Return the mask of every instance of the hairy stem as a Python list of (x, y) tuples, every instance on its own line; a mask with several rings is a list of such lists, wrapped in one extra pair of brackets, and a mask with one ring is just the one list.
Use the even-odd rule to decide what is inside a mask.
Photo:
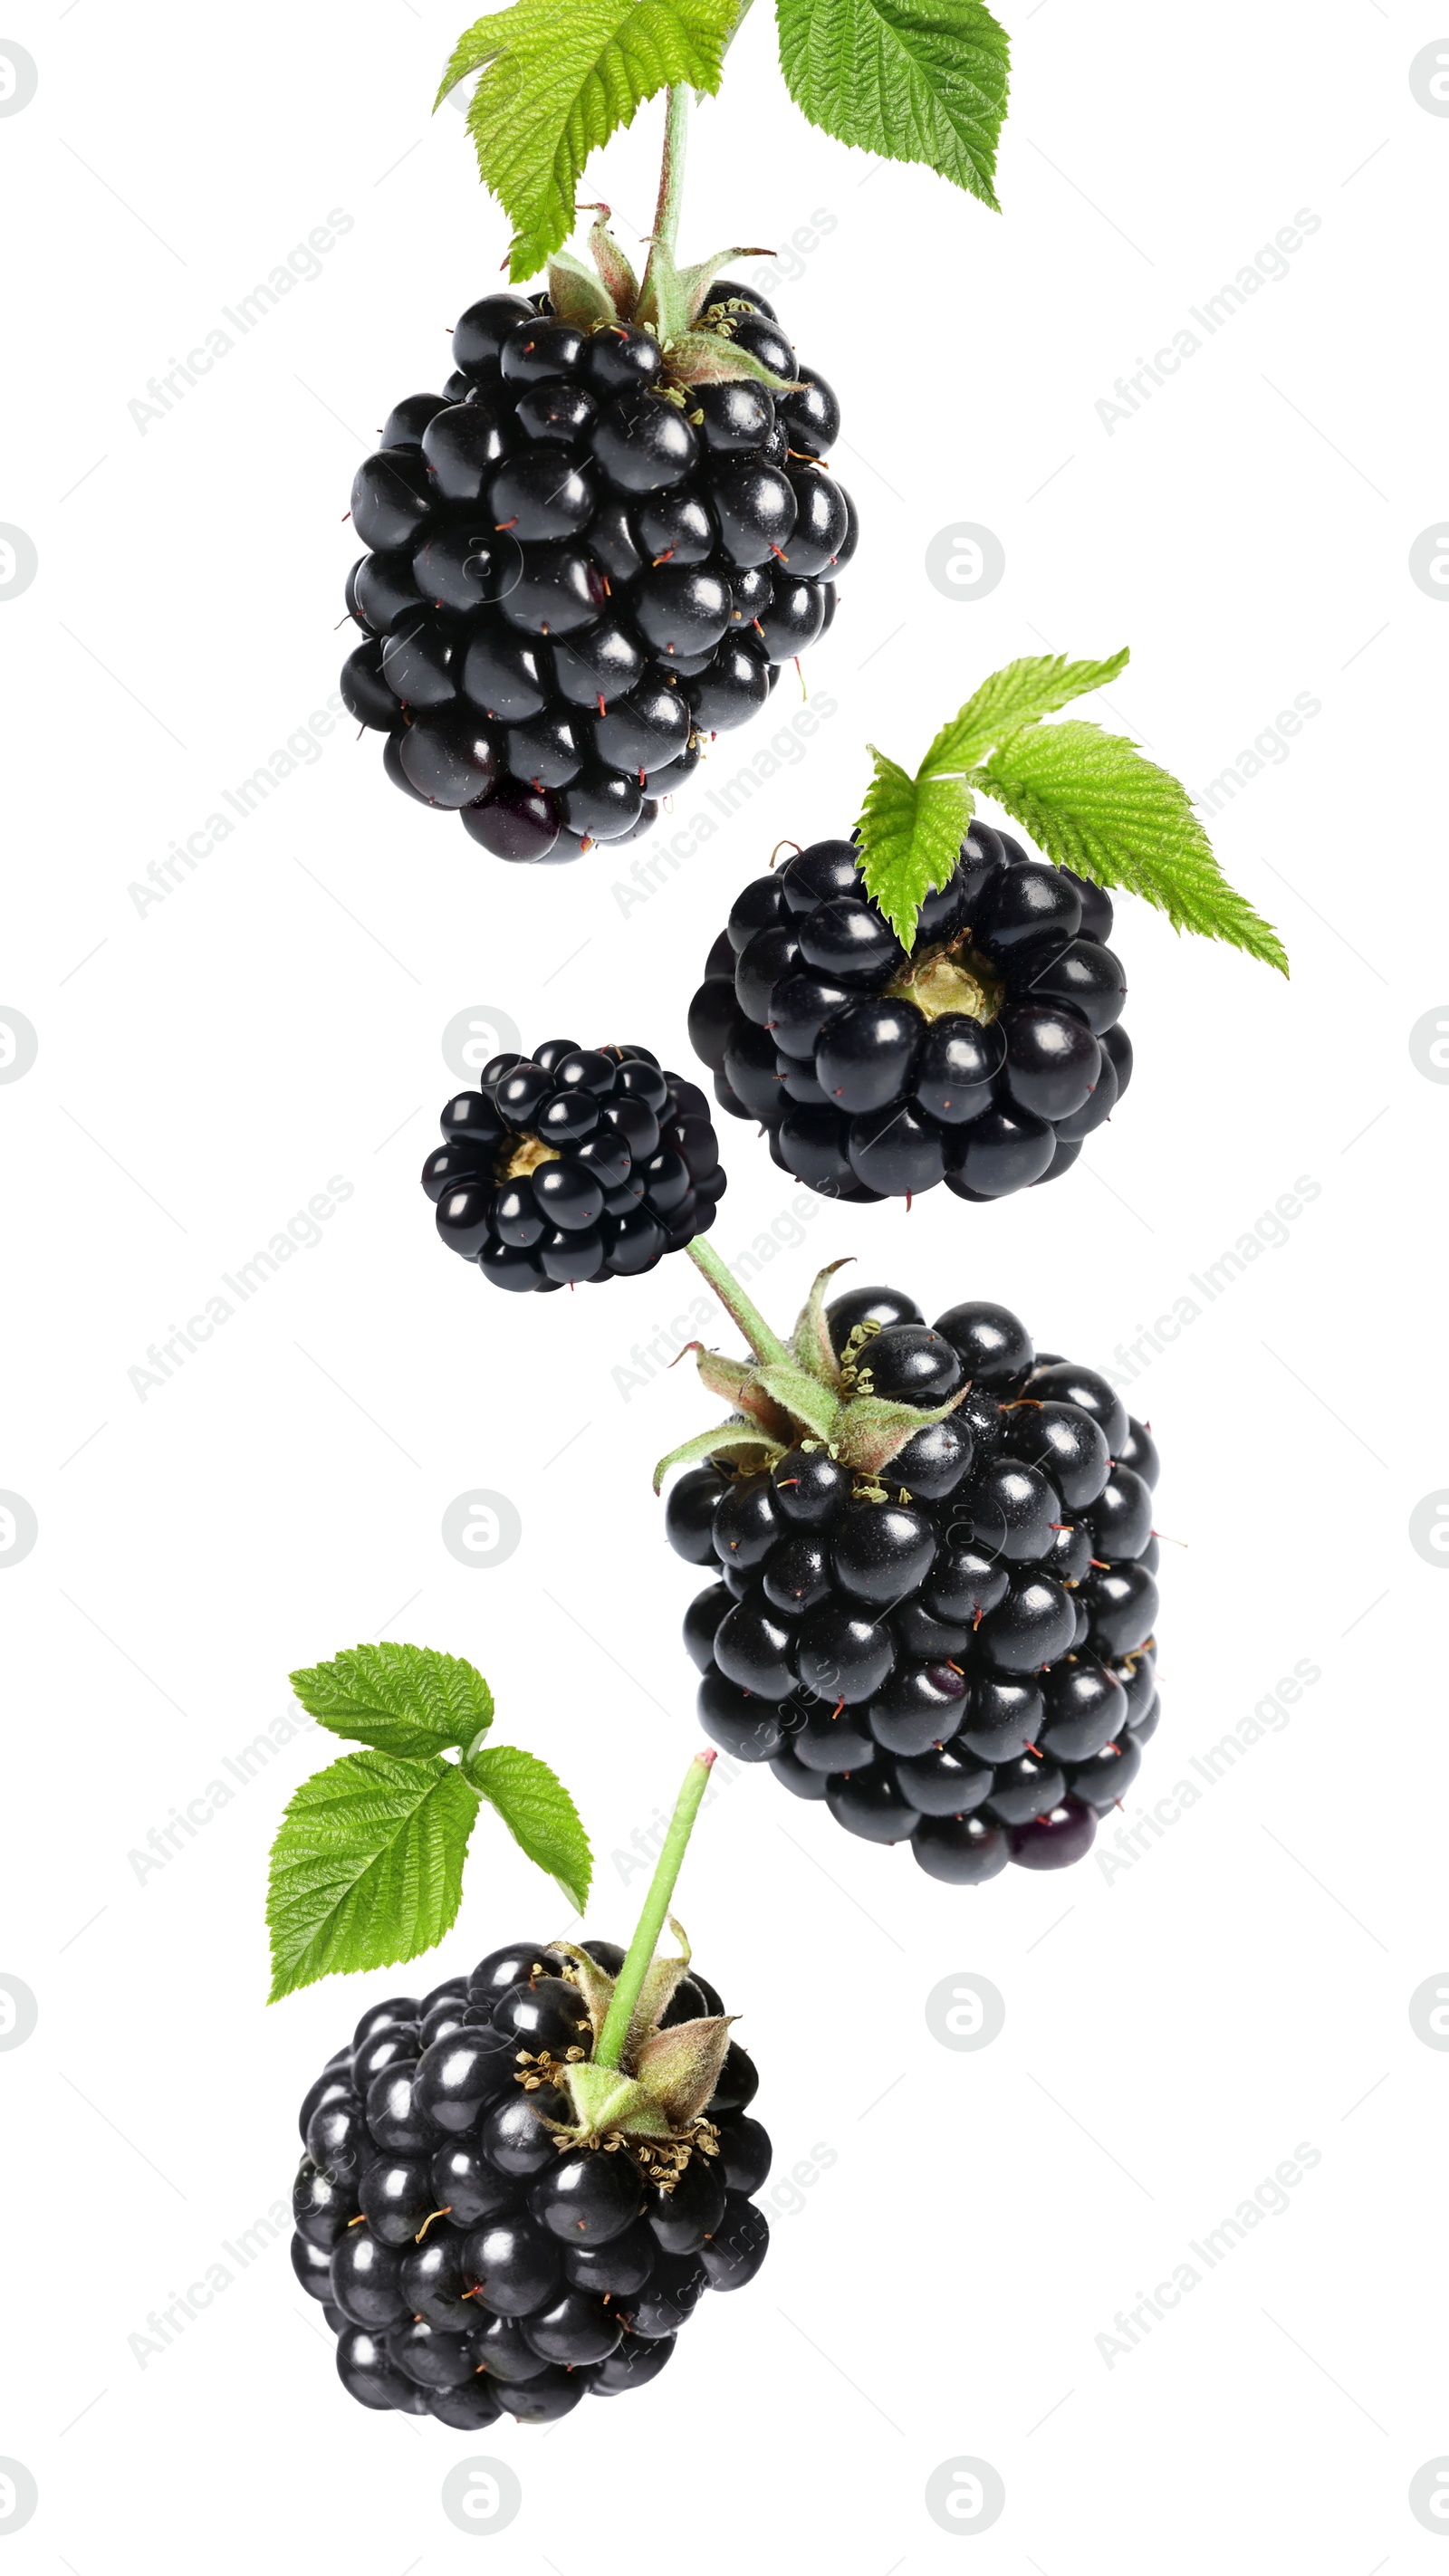
[(736, 1281), (721, 1257), (702, 1235), (688, 1242), (687, 1250), (746, 1339), (757, 1358), (768, 1363), (787, 1361), (790, 1353), (762, 1317)]
[(643, 1982), (654, 1954), (693, 1827), (716, 1756), (711, 1748), (695, 1754), (682, 1786), (638, 1923), (617, 1981), (594, 2053), (594, 2066), (617, 2069)]
[(666, 126), (653, 235), (653, 243), (662, 246), (672, 258), (675, 254), (682, 201), (688, 126), (688, 89), (683, 85), (675, 85), (666, 90)]

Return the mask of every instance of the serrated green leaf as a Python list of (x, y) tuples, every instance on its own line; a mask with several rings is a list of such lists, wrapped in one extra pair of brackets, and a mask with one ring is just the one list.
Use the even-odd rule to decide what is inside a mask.
[(872, 746), (874, 773), (859, 820), (860, 866), (866, 889), (889, 920), (908, 953), (912, 950), (919, 908), (927, 892), (944, 885), (957, 865), (972, 810), (971, 791), (963, 778), (915, 779)]
[(1072, 700), (1107, 684), (1120, 673), (1130, 658), (1126, 646), (1104, 661), (1070, 661), (1063, 655), (1022, 657), (991, 674), (957, 715), (944, 724), (919, 767), (921, 776), (963, 771), (973, 767), (994, 744), (1023, 724), (1058, 710)]
[(363, 1643), (314, 1668), (303, 1668), (290, 1676), (293, 1689), (306, 1711), (331, 1731), (401, 1758), (420, 1757), (467, 1745), (493, 1721), (494, 1702), (486, 1680), (469, 1662), (404, 1642)]
[(659, 1493), (666, 1474), (675, 1467), (706, 1461), (716, 1455), (734, 1456), (742, 1452), (756, 1451), (768, 1464), (786, 1453), (783, 1444), (767, 1438), (756, 1424), (740, 1422), (725, 1424), (694, 1436), (661, 1459), (654, 1470), (654, 1492)]
[(350, 1753), (302, 1784), (288, 1803), (271, 1852), (267, 1911), (273, 1974), (269, 2002), (327, 1975), (396, 1964), (431, 1949), (451, 1926), (459, 1908), (464, 1860), (480, 1799), (458, 1766), (440, 1760), (399, 1760), (380, 1751)]
[(1278, 934), (1224, 878), (1182, 783), (1147, 759), (1129, 739), (1107, 733), (1086, 719), (1067, 719), (1057, 725), (1027, 725), (1005, 739), (975, 775), (977, 784), (1013, 815), (1051, 859), (1105, 886), (1134, 892), (1163, 912), (1176, 928), (1225, 941), (1288, 974), (1288, 961)]
[(711, 93), (718, 89), (725, 49), (739, 17), (739, 0), (513, 0), (513, 5), (481, 16), (460, 39), (443, 76), (439, 100), (473, 71), (481, 73), (467, 115), (483, 179), (516, 227), (510, 253), (510, 276), (517, 281), (532, 276), (573, 231), (578, 184), (588, 156), (632, 120), (641, 103), (674, 83)]
[(789, 91), (810, 121), (844, 142), (891, 159), (924, 163), (994, 208), (997, 143), (1008, 100), (1009, 38), (982, 0), (777, 0), (781, 65)]
[(551, 1769), (534, 1755), (514, 1746), (497, 1746), (470, 1758), (468, 1778), (498, 1812), (525, 1855), (551, 1876), (569, 1903), (582, 1915), (592, 1878), (592, 1851), (572, 1798)]
[(763, 1366), (756, 1371), (758, 1382), (770, 1397), (790, 1415), (828, 1443), (834, 1438), (840, 1415), (839, 1398), (805, 1368), (792, 1362)]

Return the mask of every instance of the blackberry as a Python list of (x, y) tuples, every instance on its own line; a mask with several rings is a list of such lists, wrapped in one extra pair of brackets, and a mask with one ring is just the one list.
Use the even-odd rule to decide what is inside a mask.
[(948, 1884), (979, 1884), (1008, 1865), (1051, 1870), (1083, 1857), (1104, 1814), (1132, 1781), (1158, 1718), (1151, 1492), (1158, 1461), (1151, 1437), (1100, 1373), (1056, 1358), (1037, 1360), (1026, 1327), (1004, 1307), (968, 1300), (927, 1323), (912, 1299), (891, 1288), (865, 1287), (824, 1302), (831, 1269), (819, 1275), (787, 1351), (737, 1293), (734, 1309), (756, 1356), (745, 1364), (702, 1353), (700, 1376), (737, 1407), (731, 1421), (684, 1444), (656, 1473), (687, 1466), (669, 1492), (665, 1530), (677, 1553), (712, 1577), (685, 1617), (685, 1644), (701, 1672), (697, 1714), (708, 1736), (739, 1761), (767, 1764), (794, 1795), (823, 1803), (844, 1828), (872, 1842), (910, 1842), (919, 1866)]
[(477, 1090), (455, 1095), (441, 1113), (442, 1142), (423, 1164), (422, 1186), (435, 1205), (439, 1236), (497, 1287), (525, 1292), (642, 1273), (710, 1228), (726, 1183), (705, 1095), (693, 1084), (662, 1069), (646, 1049), (630, 1046), (587, 1049), (561, 1038), (547, 1041), (530, 1058), (503, 1053), (484, 1067)]
[(384, 764), (396, 784), (423, 802), (457, 812), (478, 845), (508, 862), (555, 863), (649, 829), (661, 799), (687, 780), (713, 734), (744, 722), (769, 699), (783, 661), (801, 653), (832, 622), (836, 576), (855, 550), (856, 513), (825, 460), (839, 430), (839, 405), (825, 380), (799, 363), (766, 298), (706, 268), (680, 276), (660, 251), (657, 280), (639, 288), (601, 219), (592, 233), (600, 280), (575, 263), (552, 263), (545, 295), (490, 294), (464, 312), (452, 336), (456, 373), (445, 392), (405, 398), (353, 479), (351, 520), (367, 551), (347, 575), (346, 607), (364, 637), (342, 668), (342, 698), (359, 723), (387, 734)]
[[(513, 1943), (475, 1968), (468, 1990), (489, 2018), (445, 2035), (356, 2088), (357, 2057), (375, 2035), (368, 2015), (302, 2103), (303, 2158), (294, 2189), (293, 2269), (335, 2333), (342, 2384), (364, 2406), (434, 2416), (465, 2431), (507, 2414), (543, 2423), (565, 2415), (586, 2393), (606, 2396), (646, 2385), (670, 2359), (676, 2334), (707, 2288), (730, 2290), (750, 2281), (766, 2254), (769, 2225), (755, 2198), (770, 2173), (770, 2140), (758, 2120), (742, 2115), (756, 2077), (714, 1995), (688, 1974), (689, 1954), (650, 1960), (649, 1906), (633, 1991), (623, 1952), (606, 1942)], [(386, 2008), (413, 2039), (440, 2004), (458, 2002), (456, 1979)], [(343, 2170), (327, 2165), (325, 2120), (346, 2111), (361, 2151)], [(607, 2025), (618, 1986), (628, 2040), (610, 2054)], [(409, 2154), (394, 2150), (397, 2101), (405, 2093)], [(492, 2038), (480, 2083), (475, 2041)], [(522, 1971), (498, 1992), (494, 1968)], [(712, 1753), (690, 1766), (703, 1785)], [(678, 1848), (659, 1905), (667, 1904)]]
[(910, 954), (865, 889), (855, 842), (819, 841), (741, 891), (690, 1008), (690, 1036), (724, 1109), (765, 1125), (775, 1161), (819, 1194), (854, 1201), (913, 1195), (942, 1183), (965, 1200), (990, 1200), (1062, 1175), (1078, 1157), (1084, 1138), (1109, 1117), (1132, 1075), (1132, 1048), (1119, 1022), (1125, 988), (1122, 967), (1106, 943), (1114, 917), (1107, 893), (1069, 870), (1037, 862), (1013, 836), (973, 819), (948, 884), (925, 898)]

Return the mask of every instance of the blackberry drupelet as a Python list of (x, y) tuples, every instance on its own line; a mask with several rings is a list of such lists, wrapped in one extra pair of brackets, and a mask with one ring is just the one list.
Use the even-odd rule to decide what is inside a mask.
[(910, 1841), (919, 1866), (949, 1884), (981, 1883), (1009, 1863), (1046, 1870), (1078, 1861), (1136, 1774), (1158, 1717), (1155, 1640), (1157, 1543), (1150, 1524), (1157, 1451), (1104, 1376), (1058, 1359), (1037, 1359), (1024, 1325), (1005, 1308), (969, 1300), (927, 1324), (913, 1300), (892, 1288), (862, 1287), (824, 1304), (828, 1270), (818, 1278), (785, 1360), (740, 1364), (702, 1353), (700, 1376), (738, 1408), (717, 1435), (699, 1434), (661, 1468), (696, 1460), (669, 1490), (665, 1530), (677, 1552), (713, 1578), (685, 1616), (685, 1647), (701, 1672), (697, 1713), (707, 1734), (738, 1761), (768, 1763), (786, 1789), (826, 1805), (839, 1824), (870, 1841)]
[(1068, 870), (1035, 861), (1011, 835), (973, 820), (951, 880), (925, 899), (910, 956), (864, 886), (853, 841), (819, 841), (741, 890), (690, 1009), (690, 1036), (724, 1109), (768, 1128), (771, 1154), (780, 1167), (823, 1195), (858, 1202), (925, 1191), (941, 1182), (965, 1200), (990, 1200), (1062, 1175), (1078, 1157), (1084, 1138), (1108, 1118), (1130, 1079), (1133, 1051), (1119, 1020), (1125, 989), (1121, 963), (1105, 944), (1114, 918), (1107, 893)]
[[(506, 2415), (544, 2424), (565, 2415), (587, 2394), (608, 2396), (644, 2386), (671, 2360), (676, 2335), (706, 2291), (744, 2287), (765, 2259), (769, 2223), (754, 2199), (770, 2172), (770, 2139), (746, 2109), (756, 2072), (684, 1957), (653, 1963), (642, 2030), (600, 2099), (619, 2124), (589, 2127), (568, 2089), (591, 2064), (623, 1954), (614, 1944), (505, 1944), (461, 1979), (371, 2010), (304, 2099), (300, 2122), (305, 2150), (294, 2188), (293, 2269), (337, 2336), (337, 2373), (357, 2401), (473, 2430)], [(624, 2102), (662, 2029), (672, 2047), (668, 2120)], [(442, 2005), (465, 2018), (429, 2044), (422, 2033)], [(368, 2052), (382, 2035), (404, 2050), (373, 2075)]]
[(630, 1046), (587, 1049), (561, 1038), (545, 1042), (530, 1058), (502, 1053), (483, 1068), (478, 1089), (454, 1096), (441, 1115), (442, 1142), (423, 1164), (422, 1186), (435, 1205), (439, 1236), (497, 1287), (524, 1292), (642, 1273), (710, 1227), (726, 1185), (706, 1097), (694, 1084), (662, 1069), (648, 1050)]
[(472, 839), (501, 859), (522, 863), (572, 860), (595, 841), (635, 838), (695, 768), (711, 735), (744, 722), (766, 703), (780, 670), (830, 626), (837, 574), (855, 550), (855, 510), (825, 461), (839, 429), (839, 404), (824, 379), (798, 364), (768, 302), (754, 290), (717, 278), (685, 333), (670, 341), (618, 318), (602, 292), (582, 327), (557, 315), (549, 295), (490, 294), (465, 312), (452, 337), (456, 371), (444, 393), (410, 396), (396, 407), (352, 483), (352, 523), (368, 549), (347, 575), (346, 606), (364, 636), (342, 669), (342, 697), (358, 722), (387, 734), (384, 764), (395, 783), (420, 801), (459, 812)]

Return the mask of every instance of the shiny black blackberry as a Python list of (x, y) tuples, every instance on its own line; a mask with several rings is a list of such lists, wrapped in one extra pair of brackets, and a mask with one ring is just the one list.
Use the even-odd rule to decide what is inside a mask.
[[(373, 2010), (305, 2096), (300, 2121), (305, 2151), (293, 2189), (293, 2270), (337, 2337), (337, 2374), (357, 2402), (470, 2430), (510, 2415), (529, 2422), (555, 2421), (588, 2394), (609, 2396), (645, 2386), (672, 2357), (676, 2335), (706, 2292), (744, 2287), (764, 2260), (770, 2229), (756, 2198), (771, 2170), (770, 2138), (745, 2112), (757, 2081), (751, 2059), (711, 2017), (722, 2008), (712, 1986), (682, 1974), (656, 2026), (713, 2033), (702, 2107), (671, 2137), (609, 2136), (572, 2143), (567, 2067), (589, 2061), (622, 1951), (606, 1942), (549, 1946), (509, 1943), (476, 1967), (467, 1985), (469, 2021), (419, 2049), (421, 2031), (440, 2003), (457, 2003), (460, 1980)], [(381, 2032), (403, 2038), (411, 2052), (369, 2076), (363, 2055)], [(358, 2146), (354, 2158), (328, 2160), (341, 2120)]]
[(1120, 962), (1105, 943), (1112, 926), (1112, 902), (1097, 885), (1033, 859), (1012, 836), (973, 820), (954, 876), (924, 903), (910, 956), (864, 888), (852, 842), (818, 842), (741, 891), (690, 1009), (690, 1035), (724, 1109), (766, 1126), (775, 1162), (820, 1194), (853, 1202), (918, 1193), (942, 1183), (965, 1200), (991, 1200), (1060, 1176), (1075, 1162), (1085, 1138), (1108, 1118), (1130, 1079), (1133, 1051), (1119, 1020), (1126, 988)]
[[(508, 862), (555, 863), (649, 829), (662, 799), (688, 779), (713, 734), (745, 722), (768, 698), (780, 671), (832, 622), (836, 577), (856, 547), (854, 507), (824, 460), (839, 430), (839, 406), (825, 381), (800, 364), (759, 294), (721, 278), (689, 336), (696, 370), (713, 334), (725, 365), (732, 346), (762, 359), (800, 387), (777, 396), (755, 381), (681, 382), (650, 331), (601, 322), (583, 330), (553, 316), (549, 299), (492, 293), (464, 314), (452, 337), (457, 372), (444, 395), (415, 395), (396, 406), (352, 486), (351, 523), (368, 550), (347, 576), (346, 605), (363, 636), (342, 669), (342, 698), (361, 724), (387, 734), (384, 764), (395, 784), (422, 802), (457, 812), (479, 846)], [(748, 335), (767, 330), (769, 354)]]
[(632, 1047), (581, 1048), (573, 1040), (553, 1039), (528, 1058), (504, 1053), (484, 1067), (477, 1090), (455, 1095), (441, 1113), (442, 1144), (427, 1157), (421, 1176), (444, 1244), (477, 1265), (491, 1285), (521, 1293), (642, 1273), (710, 1227), (726, 1185), (706, 1097), (694, 1084), (662, 1069), (646, 1049)]
[(799, 1423), (793, 1443), (779, 1424), (746, 1447), (739, 1429), (670, 1487), (665, 1527), (675, 1551), (713, 1577), (685, 1618), (685, 1643), (701, 1673), (697, 1714), (707, 1734), (739, 1761), (770, 1764), (781, 1784), (866, 1840), (910, 1843), (921, 1868), (950, 1884), (979, 1884), (1008, 1864), (1050, 1870), (1080, 1859), (1135, 1774), (1158, 1719), (1151, 1490), (1157, 1450), (1103, 1375), (1061, 1360), (1037, 1361), (1026, 1328), (1007, 1309), (971, 1300), (927, 1323), (913, 1301), (892, 1289), (861, 1287), (820, 1309), (824, 1273), (792, 1344), (839, 1407), (823, 1436)]

